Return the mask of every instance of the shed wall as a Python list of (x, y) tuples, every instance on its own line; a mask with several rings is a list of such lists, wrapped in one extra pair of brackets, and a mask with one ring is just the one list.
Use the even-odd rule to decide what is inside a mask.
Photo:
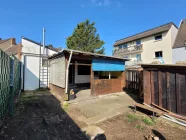
[(50, 83), (57, 86), (64, 88), (65, 88), (65, 74), (66, 66), (65, 57), (64, 56), (51, 60), (50, 61)]

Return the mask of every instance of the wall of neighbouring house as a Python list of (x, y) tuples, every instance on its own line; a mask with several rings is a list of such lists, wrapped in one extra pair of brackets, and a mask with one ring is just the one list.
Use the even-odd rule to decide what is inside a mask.
[(65, 88), (65, 79), (66, 73), (65, 75), (66, 71), (65, 73), (66, 68), (66, 64), (65, 57), (63, 56), (56, 58), (50, 60), (50, 83), (59, 87)]
[(179, 47), (181, 48), (176, 48), (172, 49), (172, 54), (173, 64), (174, 64), (179, 61), (186, 61), (186, 47)]
[[(23, 38), (22, 37), (21, 43), (22, 41), (22, 63), (25, 64), (24, 67), (22, 65), (22, 71), (23, 73), (23, 68), (25, 68), (25, 72), (24, 77), (22, 72), (22, 76), (24, 79), (24, 83), (22, 82), (24, 85), (22, 85), (22, 89), (24, 86), (24, 90), (34, 90), (38, 88), (39, 88), (39, 86), (38, 82), (40, 82), (40, 87), (48, 87), (46, 78), (47, 80), (49, 77), (49, 72), (47, 77), (47, 68), (46, 66), (42, 66), (42, 58), (38, 57), (40, 53), (40, 45), (34, 43), (27, 40)], [(54, 51), (49, 49), (46, 49), (48, 53), (48, 55), (51, 55), (57, 52)], [(41, 47), (41, 54), (43, 54), (43, 47)], [(29, 55), (27, 54), (25, 53), (29, 53)], [(25, 60), (26, 62), (26, 63), (24, 62)], [(29, 84), (32, 83), (32, 85)], [(32, 77), (34, 78), (29, 78)]]
[[(90, 75), (78, 75), (78, 65), (75, 65), (75, 84), (88, 83), (90, 83)], [(90, 68), (90, 70), (91, 70), (91, 69)]]
[(155, 57), (155, 52), (160, 51), (164, 52), (163, 53), (163, 59), (166, 64), (172, 64), (172, 51), (173, 41), (175, 40), (177, 32), (177, 28), (176, 27), (172, 25), (172, 26), (168, 32), (166, 32), (162, 33), (162, 40), (157, 40), (159, 41), (154, 40), (154, 36), (153, 36), (143, 39), (142, 40), (143, 47), (142, 58), (143, 63), (151, 63)]

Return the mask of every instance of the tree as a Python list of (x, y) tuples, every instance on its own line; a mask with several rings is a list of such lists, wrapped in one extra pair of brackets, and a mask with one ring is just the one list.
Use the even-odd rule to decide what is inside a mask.
[(76, 28), (74, 30), (71, 36), (68, 37), (66, 41), (67, 48), (70, 49), (78, 50), (88, 52), (102, 54), (104, 54), (105, 49), (102, 46), (104, 45), (104, 41), (100, 40), (99, 34), (95, 33), (97, 32), (97, 29), (95, 27), (95, 22), (91, 23), (89, 22), (91, 21), (87, 20), (86, 21), (78, 23)]

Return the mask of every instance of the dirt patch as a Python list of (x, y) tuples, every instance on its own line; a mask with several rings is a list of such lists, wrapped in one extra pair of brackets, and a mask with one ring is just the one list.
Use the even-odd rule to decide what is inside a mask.
[(79, 140), (86, 139), (85, 137), (80, 130), (80, 129), (76, 124), (61, 107), (60, 103), (53, 95), (49, 94), (38, 95), (40, 96), (32, 95), (27, 95), (23, 96), (21, 101), (19, 105), (17, 107), (13, 118), (10, 119), (0, 132), (0, 139), (3, 140), (7, 140), (11, 139), (18, 140), (52, 140), (56, 139), (73, 140)]
[(96, 125), (98, 126), (105, 131), (105, 135), (107, 139), (108, 140), (121, 140), (125, 139), (130, 140), (142, 140), (146, 138), (144, 137), (150, 135), (157, 136), (162, 140), (173, 140), (177, 139), (181, 140), (186, 139), (186, 128), (177, 125), (173, 123), (171, 123), (160, 118), (153, 120), (149, 117), (143, 114), (138, 112), (135, 114), (132, 112), (128, 112), (128, 113), (109, 119), (98, 124)]

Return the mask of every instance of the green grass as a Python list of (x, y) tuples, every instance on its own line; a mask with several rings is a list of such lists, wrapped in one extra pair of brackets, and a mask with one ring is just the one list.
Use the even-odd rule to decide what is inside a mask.
[(144, 129), (144, 126), (139, 125), (135, 125), (137, 126), (135, 127), (141, 131), (145, 130)]
[(145, 123), (145, 124), (150, 126), (155, 125), (155, 120), (154, 120), (150, 118), (146, 118), (146, 117), (142, 119), (143, 123)]
[(129, 122), (131, 123), (136, 121), (139, 120), (141, 119), (137, 116), (138, 115), (133, 114), (129, 113), (131, 114), (127, 114), (128, 123)]

